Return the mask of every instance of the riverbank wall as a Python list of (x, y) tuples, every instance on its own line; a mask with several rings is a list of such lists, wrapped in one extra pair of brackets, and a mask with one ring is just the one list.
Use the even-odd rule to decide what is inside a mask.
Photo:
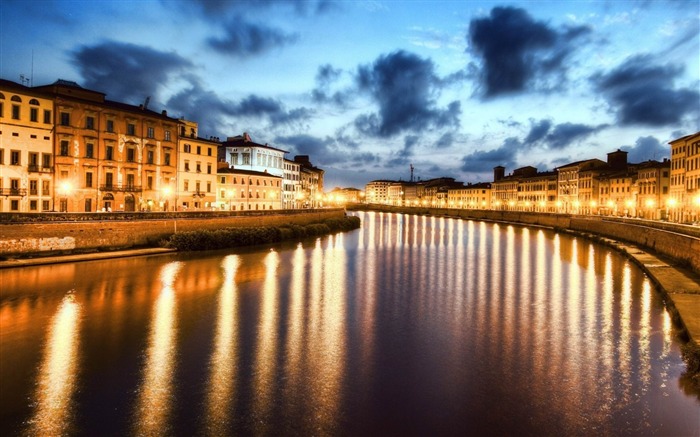
[(85, 252), (109, 251), (139, 247), (154, 247), (175, 233), (199, 230), (212, 230), (233, 227), (242, 227), (296, 225), (305, 225), (344, 216), (344, 209), (340, 208), (327, 209), (281, 210), (245, 212), (142, 213), (125, 213), (15, 214), (0, 214), (0, 259), (36, 256), (51, 256)]

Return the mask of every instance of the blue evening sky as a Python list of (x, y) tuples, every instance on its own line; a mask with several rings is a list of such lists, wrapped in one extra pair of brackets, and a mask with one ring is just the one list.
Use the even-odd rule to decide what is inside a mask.
[(311, 157), (312, 163), (326, 170), (326, 189), (353, 186), (359, 188), (374, 178), (409, 179), (411, 163), (417, 178), (452, 177), (465, 182), (491, 181), (493, 166), (504, 165), (507, 173), (529, 164), (543, 171), (579, 159), (600, 158), (618, 149), (628, 150), (630, 162), (669, 157), (668, 141), (700, 130), (700, 0), (507, 1), (256, 1), (200, 0), (120, 1), (0, 0), (0, 77), (18, 82), (22, 74), (38, 87), (62, 78), (107, 94), (108, 99), (139, 105), (150, 95), (149, 109), (200, 122), (200, 136), (224, 138), (248, 132), (254, 141)]

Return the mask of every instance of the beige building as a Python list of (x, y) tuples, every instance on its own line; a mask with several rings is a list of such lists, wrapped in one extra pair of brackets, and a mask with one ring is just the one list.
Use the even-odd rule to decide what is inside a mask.
[(0, 212), (35, 212), (50, 211), (54, 209), (53, 196), (54, 191), (53, 126), (53, 100), (48, 96), (33, 89), (10, 81), (0, 80)]
[(639, 216), (648, 219), (666, 219), (668, 213), (667, 208), (670, 183), (670, 161), (664, 158), (663, 162), (654, 161), (650, 161), (642, 163), (637, 166), (637, 175), (636, 182), (637, 186), (634, 190), (637, 194), (637, 211)]
[(178, 141), (178, 167), (176, 199), (175, 203), (179, 211), (198, 210), (208, 210), (217, 209), (217, 158), (219, 142), (212, 138), (206, 139), (198, 136), (198, 123), (191, 121), (180, 119), (179, 124), (180, 135)]
[(73, 82), (59, 80), (53, 84), (32, 88), (50, 96), (54, 101), (54, 140), (55, 178), (54, 203), (60, 211), (77, 212), (104, 211), (134, 211), (158, 209), (164, 190), (176, 176), (177, 120), (167, 116), (166, 112), (158, 113), (147, 109), (147, 105), (134, 106), (106, 100), (103, 93), (83, 88)]
[(288, 159), (284, 159), (283, 195), (283, 209), (297, 209), (302, 207), (302, 197), (300, 163)]
[(230, 167), (225, 163), (219, 163), (219, 167), (217, 174), (218, 181), (216, 205), (218, 209), (234, 211), (267, 210), (273, 210), (282, 209), (282, 177), (263, 172), (247, 170)]
[(491, 183), (477, 183), (475, 184), (469, 184), (463, 187), (457, 188), (452, 188), (448, 190), (448, 204), (450, 208), (469, 209), (489, 209), (491, 206)]
[(668, 203), (669, 215), (670, 220), (683, 223), (698, 222), (700, 218), (700, 132), (695, 133), (670, 141), (671, 151), (670, 190)]

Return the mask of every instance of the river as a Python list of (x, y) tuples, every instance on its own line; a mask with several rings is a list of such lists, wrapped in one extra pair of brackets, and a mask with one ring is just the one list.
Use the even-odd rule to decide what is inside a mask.
[(679, 383), (684, 367), (672, 322), (651, 282), (633, 263), (605, 246), (548, 230), (445, 218), (357, 211), (363, 223), (360, 230), (297, 243), (222, 252), (179, 254), (0, 270), (0, 427), (4, 435), (693, 435), (700, 435), (700, 400)]

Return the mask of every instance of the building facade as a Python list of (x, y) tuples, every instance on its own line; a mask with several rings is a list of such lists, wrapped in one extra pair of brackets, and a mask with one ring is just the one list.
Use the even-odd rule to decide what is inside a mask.
[(54, 191), (53, 126), (53, 100), (48, 96), (25, 86), (0, 79), (0, 212), (39, 212), (52, 211), (54, 207)]
[(198, 136), (198, 123), (191, 121), (179, 119), (178, 158), (177, 189), (175, 203), (179, 211), (217, 209), (217, 159), (219, 143), (213, 138), (206, 139)]

